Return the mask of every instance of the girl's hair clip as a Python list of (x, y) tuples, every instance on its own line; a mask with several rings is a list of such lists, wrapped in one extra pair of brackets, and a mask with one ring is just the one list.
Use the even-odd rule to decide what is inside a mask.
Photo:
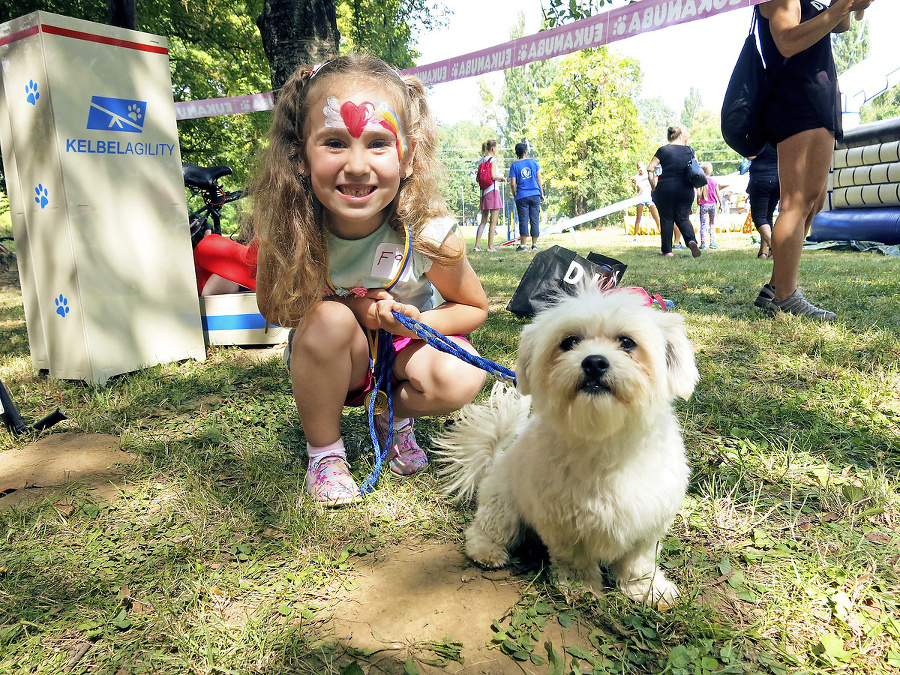
[(318, 64), (313, 65), (310, 76), (310, 79), (314, 77), (318, 73), (320, 69), (334, 61), (334, 58), (329, 60)]

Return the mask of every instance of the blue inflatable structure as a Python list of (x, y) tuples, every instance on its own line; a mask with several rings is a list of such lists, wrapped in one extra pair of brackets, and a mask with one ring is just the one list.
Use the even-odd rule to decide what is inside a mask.
[(900, 244), (900, 117), (859, 126), (847, 132), (835, 149), (827, 209), (815, 217), (808, 237), (809, 241), (870, 241), (893, 245)]

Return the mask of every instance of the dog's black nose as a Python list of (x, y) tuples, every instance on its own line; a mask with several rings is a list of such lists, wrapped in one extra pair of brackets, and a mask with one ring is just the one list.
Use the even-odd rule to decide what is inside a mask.
[(596, 383), (601, 381), (604, 377), (610, 366), (609, 360), (605, 356), (593, 354), (584, 358), (581, 365), (587, 383)]

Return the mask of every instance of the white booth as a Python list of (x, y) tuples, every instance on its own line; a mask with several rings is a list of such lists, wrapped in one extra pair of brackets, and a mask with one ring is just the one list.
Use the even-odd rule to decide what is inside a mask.
[(0, 138), (20, 274), (29, 343), (34, 367), (58, 378), (102, 383), (112, 376), (165, 362), (206, 358), (194, 270), (166, 41), (161, 37), (36, 11), (0, 26)]

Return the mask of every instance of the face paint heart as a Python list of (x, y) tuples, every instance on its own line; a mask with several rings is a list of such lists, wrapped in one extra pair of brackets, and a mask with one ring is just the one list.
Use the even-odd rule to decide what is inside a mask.
[(373, 117), (374, 105), (369, 102), (364, 102), (359, 106), (350, 101), (346, 101), (340, 108), (341, 116), (350, 134), (355, 138), (359, 138), (369, 124), (377, 124)]

